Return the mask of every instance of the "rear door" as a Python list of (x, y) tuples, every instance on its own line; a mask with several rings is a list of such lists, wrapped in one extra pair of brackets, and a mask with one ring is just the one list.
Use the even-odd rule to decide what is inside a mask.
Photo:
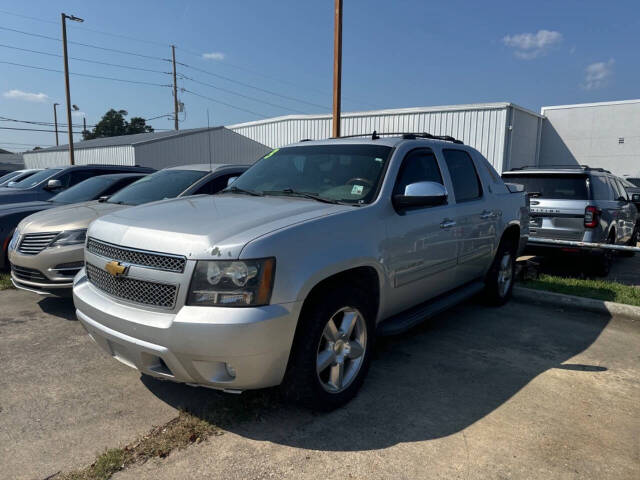
[(618, 178), (611, 176), (610, 180), (616, 192), (616, 215), (615, 219), (617, 228), (617, 239), (618, 243), (625, 243), (629, 241), (633, 233), (635, 225), (635, 219), (637, 211), (635, 207), (630, 201), (629, 197), (624, 187)]
[[(531, 172), (505, 176), (506, 181), (524, 185), (527, 192), (530, 196), (530, 236), (561, 240), (582, 241), (585, 233), (584, 220), (585, 209), (589, 202), (590, 194), (590, 187), (587, 174), (581, 171), (576, 173), (537, 173)], [(606, 190), (607, 186), (599, 185)]]
[(496, 234), (496, 227), (498, 212), (493, 210), (490, 203), (485, 199), (489, 192), (485, 192), (476, 166), (469, 153), (465, 150), (453, 148), (446, 148), (442, 150), (448, 170), (455, 200), (455, 208), (453, 218), (455, 224), (454, 228), (455, 236), (458, 241), (458, 255), (456, 273), (456, 285), (461, 285), (476, 279), (483, 275), (491, 260)]

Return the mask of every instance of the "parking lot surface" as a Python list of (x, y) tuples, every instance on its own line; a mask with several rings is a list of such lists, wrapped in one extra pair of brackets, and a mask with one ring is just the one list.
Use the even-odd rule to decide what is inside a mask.
[(316, 414), (280, 403), (272, 392), (245, 392), (241, 397), (144, 378), (100, 352), (74, 318), (71, 304), (63, 300), (43, 300), (25, 292), (0, 292), (0, 363), (4, 368), (0, 381), (0, 477), (33, 479), (87, 465), (105, 448), (122, 446), (173, 417), (179, 407), (219, 411), (222, 435), (116, 474), (115, 479), (234, 478), (495, 478), (582, 478), (640, 479), (640, 323), (625, 319), (514, 302), (496, 310), (472, 302), (458, 307), (400, 337), (380, 340), (376, 348), (376, 360), (361, 392), (348, 406), (328, 414)]

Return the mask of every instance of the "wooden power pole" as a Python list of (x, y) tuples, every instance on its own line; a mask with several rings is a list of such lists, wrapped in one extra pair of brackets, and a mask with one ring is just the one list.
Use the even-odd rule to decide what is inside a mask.
[(334, 40), (334, 64), (333, 87), (333, 105), (332, 136), (337, 139), (341, 134), (341, 126), (340, 122), (341, 110), (341, 87), (342, 65), (342, 20), (343, 4), (342, 0), (335, 0)]
[(57, 115), (56, 107), (60, 104), (56, 103), (53, 103), (54, 117), (55, 134), (56, 146), (60, 146), (59, 145), (58, 128)]
[(173, 75), (173, 85), (174, 107), (174, 129), (179, 131), (178, 112), (179, 108), (178, 106), (177, 85), (177, 81), (175, 53), (175, 46), (171, 44), (172, 53)]
[(62, 29), (62, 36), (63, 48), (64, 66), (66, 97), (67, 120), (68, 126), (69, 148), (70, 165), (74, 165), (74, 155), (73, 134), (71, 110), (70, 89), (69, 74), (68, 59), (67, 46), (66, 23), (67, 14), (61, 13)]

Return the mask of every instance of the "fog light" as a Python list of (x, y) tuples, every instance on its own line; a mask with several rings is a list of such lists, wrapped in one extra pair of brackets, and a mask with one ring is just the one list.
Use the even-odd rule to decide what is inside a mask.
[(236, 377), (236, 371), (234, 367), (228, 363), (225, 363), (225, 365), (226, 371), (229, 376), (229, 377), (234, 378)]

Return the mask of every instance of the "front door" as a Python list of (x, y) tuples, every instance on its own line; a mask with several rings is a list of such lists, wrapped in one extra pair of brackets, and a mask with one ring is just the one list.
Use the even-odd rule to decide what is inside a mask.
[[(457, 247), (453, 225), (453, 207), (447, 203), (443, 205), (409, 209), (397, 212), (388, 220), (387, 229), (388, 234), (384, 255), (384, 260), (390, 273), (392, 285), (391, 305), (409, 306), (419, 304), (454, 287), (455, 277), (454, 273), (457, 259)], [(413, 183), (428, 181), (443, 183), (443, 177), (435, 155), (432, 150), (421, 148), (409, 152), (404, 159), (399, 171), (394, 188), (394, 194), (403, 194), (406, 186)]]

